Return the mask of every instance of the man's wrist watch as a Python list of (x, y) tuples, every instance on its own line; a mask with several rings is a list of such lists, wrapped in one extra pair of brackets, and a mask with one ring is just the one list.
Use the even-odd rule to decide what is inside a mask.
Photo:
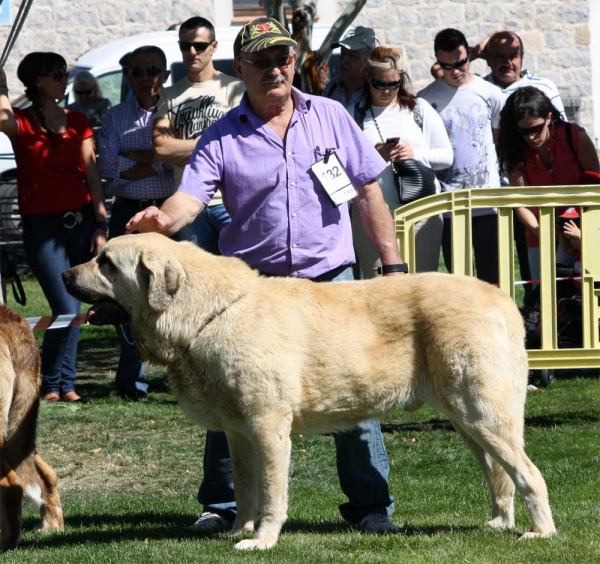
[(105, 231), (107, 231), (108, 227), (108, 225), (107, 221), (96, 221), (95, 225), (96, 229), (101, 229)]
[(409, 270), (407, 262), (399, 264), (383, 265), (377, 268), (377, 273), (384, 275), (397, 272), (401, 272), (407, 274), (408, 274)]

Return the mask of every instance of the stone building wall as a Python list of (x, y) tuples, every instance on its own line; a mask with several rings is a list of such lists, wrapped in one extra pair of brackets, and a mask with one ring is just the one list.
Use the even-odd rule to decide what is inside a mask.
[[(567, 106), (577, 109), (576, 120), (591, 131), (593, 121), (593, 110), (591, 90), (589, 0), (504, 0), (368, 0), (355, 23), (374, 27), (383, 43), (403, 47), (407, 70), (412, 77), (415, 91), (430, 82), (429, 68), (433, 62), (433, 38), (438, 31), (446, 27), (455, 27), (463, 31), (472, 45), (496, 29), (510, 29), (520, 34), (525, 44), (525, 67), (556, 82)], [(138, 0), (35, 0), (23, 29), (9, 59), (6, 69), (12, 96), (22, 90), (14, 73), (19, 60), (28, 52), (35, 50), (55, 50), (71, 60), (90, 48), (127, 35), (162, 30), (195, 14), (203, 15), (212, 21), (228, 19), (222, 17), (223, 7), (231, 4), (231, 0), (154, 0), (150, 2)], [(332, 24), (336, 16), (348, 3), (344, 0), (321, 0), (322, 23)], [(487, 74), (487, 67), (484, 61), (475, 61), (471, 68), (481, 74)], [(10, 26), (1, 26), (0, 31), (0, 44), (4, 45)], [(4, 0), (11, 3), (13, 18), (17, 15), (20, 0)]]

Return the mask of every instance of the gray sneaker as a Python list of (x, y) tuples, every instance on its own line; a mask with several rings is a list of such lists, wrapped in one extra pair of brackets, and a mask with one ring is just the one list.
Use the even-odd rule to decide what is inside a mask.
[(397, 534), (401, 532), (401, 528), (390, 521), (388, 515), (376, 514), (369, 514), (360, 521), (358, 525), (359, 530), (369, 533), (378, 534)]
[(226, 519), (220, 515), (212, 512), (204, 512), (200, 517), (190, 528), (191, 530), (208, 534), (214, 534), (231, 530), (233, 525)]

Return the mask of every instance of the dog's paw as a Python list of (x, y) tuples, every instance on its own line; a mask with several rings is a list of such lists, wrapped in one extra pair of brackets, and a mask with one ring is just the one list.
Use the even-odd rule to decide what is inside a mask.
[(531, 531), (523, 534), (518, 540), (536, 539), (543, 538), (548, 538), (552, 537), (556, 535), (556, 531), (557, 530), (553, 529), (547, 532), (535, 532)]
[(239, 550), (266, 550), (272, 548), (276, 543), (277, 539), (265, 540), (256, 538), (254, 539), (246, 539), (241, 541), (234, 545), (234, 549)]
[(232, 530), (233, 533), (243, 534), (244, 533), (252, 533), (255, 529), (255, 525), (253, 520), (248, 520), (245, 522), (240, 522), (236, 519), (233, 525)]
[(514, 520), (510, 520), (500, 516), (498, 516), (489, 521), (485, 522), (485, 526), (489, 528), (501, 530), (511, 529), (514, 528)]

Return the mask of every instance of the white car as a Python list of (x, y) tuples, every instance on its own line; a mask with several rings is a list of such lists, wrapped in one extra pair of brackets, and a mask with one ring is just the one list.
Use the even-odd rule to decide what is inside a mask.
[[(72, 77), (81, 70), (86, 70), (92, 73), (98, 80), (103, 96), (109, 99), (113, 106), (125, 100), (129, 91), (129, 83), (123, 76), (119, 60), (126, 54), (143, 45), (157, 45), (165, 52), (171, 75), (164, 86), (168, 86), (184, 77), (186, 72), (178, 45), (178, 24), (165, 31), (140, 34), (119, 39), (88, 51), (79, 56), (68, 69), (70, 78), (66, 93), (65, 104), (72, 103)], [(20, 217), (18, 213), (16, 181), (16, 166), (12, 146), (7, 136), (0, 132), (0, 226), (3, 241), (13, 238), (20, 238)], [(215, 34), (218, 42), (218, 47), (213, 57), (215, 67), (222, 72), (234, 76), (233, 65), (233, 43), (241, 27), (216, 28)], [(315, 26), (313, 30), (313, 46), (321, 45), (330, 29), (326, 27)], [(336, 76), (339, 65), (339, 48), (331, 58), (329, 63), (332, 75)], [(25, 107), (29, 103), (25, 95), (11, 102), (17, 107)]]

